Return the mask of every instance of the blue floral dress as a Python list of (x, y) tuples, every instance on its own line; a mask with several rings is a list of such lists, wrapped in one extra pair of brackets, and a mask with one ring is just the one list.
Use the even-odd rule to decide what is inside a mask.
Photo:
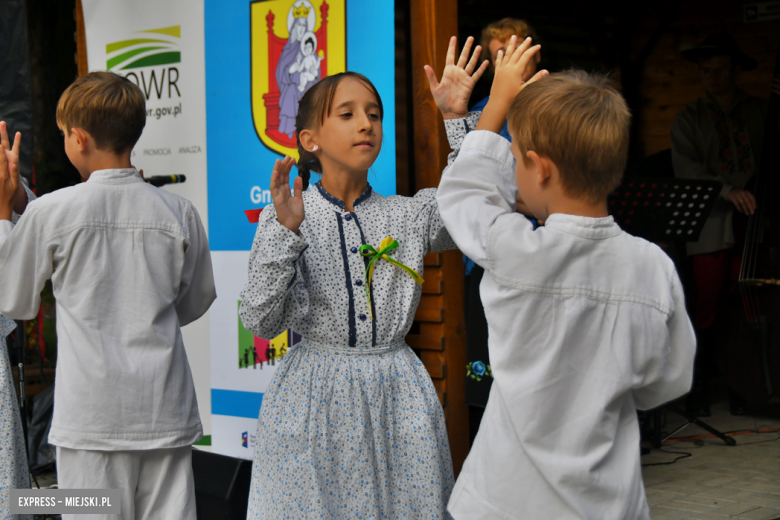
[[(25, 445), (21, 420), (10, 362), (7, 349), (6, 338), (15, 328), (15, 322), (6, 318), (0, 314), (0, 519), (8, 519), (12, 518), (9, 511), (11, 489), (21, 489), (30, 487), (30, 480)], [(25, 520), (33, 517), (26, 515), (14, 515), (17, 520)]]
[(250, 257), (248, 281), (242, 293), (241, 318), (245, 327), (261, 337), (273, 337), (290, 327), (304, 335), (302, 342), (290, 349), (265, 394), (259, 417), (248, 518), (359, 518), (448, 518), (446, 507), (453, 484), (453, 472), (444, 416), (432, 382), (422, 363), (404, 342), (420, 300), (421, 288), (406, 271), (384, 260), (377, 260), (371, 282), (371, 309), (367, 297), (365, 272), (368, 260), (358, 250), (365, 243), (377, 249), (384, 238), (391, 235), (401, 245), (389, 255), (422, 275), (424, 254), (455, 247), (440, 218), (433, 188), (421, 191), (412, 198), (396, 196), (386, 198), (368, 189), (353, 203), (354, 211), (346, 211), (344, 203), (327, 193), (319, 183), (303, 194), (306, 217), (297, 235), (277, 222), (274, 206), (267, 206), (261, 216)]

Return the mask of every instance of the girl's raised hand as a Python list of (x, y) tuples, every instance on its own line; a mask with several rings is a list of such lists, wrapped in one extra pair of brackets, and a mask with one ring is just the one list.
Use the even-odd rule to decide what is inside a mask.
[(539, 52), (541, 45), (532, 45), (531, 37), (527, 38), (518, 45), (516, 36), (512, 36), (504, 54), (500, 50), (495, 61), (495, 75), (490, 96), (490, 100), (509, 106), (522, 89), (529, 84), (548, 75), (548, 71), (544, 70), (539, 71), (526, 82), (523, 78), (527, 67), (535, 54)]
[(450, 41), (441, 82), (437, 80), (434, 70), (428, 65), (424, 66), (432, 95), (437, 106), (445, 119), (454, 119), (468, 116), (468, 102), (475, 85), (488, 66), (487, 59), (477, 68), (477, 61), (482, 48), (478, 44), (469, 60), (469, 53), (474, 40), (473, 36), (468, 38), (463, 48), (456, 65), (455, 58), (457, 46), (457, 37), (453, 36)]
[[(7, 197), (10, 197), (10, 204), (13, 209), (19, 213), (23, 212), (27, 202), (27, 196), (19, 176), (19, 161), (21, 137), (21, 133), (17, 132), (12, 146), (9, 140), (5, 121), (0, 121), (0, 153), (2, 157), (0, 161), (0, 196), (3, 199), (0, 205), (5, 206)], [(0, 210), (1, 218), (5, 219), (6, 210)], [(10, 213), (6, 216), (10, 219), (11, 215)]]
[(292, 166), (296, 163), (292, 157), (286, 156), (282, 161), (277, 158), (271, 178), (270, 188), (274, 204), (277, 214), (277, 220), (283, 225), (292, 231), (297, 233), (301, 224), (305, 218), (304, 205), (302, 195), (302, 179), (298, 176), (294, 182), (294, 194), (291, 194), (289, 186), (289, 176)]
[(5, 154), (9, 170), (16, 170), (18, 173), (19, 163), (20, 148), (21, 138), (21, 132), (16, 132), (13, 145), (10, 143), (7, 131), (7, 126), (5, 121), (0, 121), (0, 143), (3, 147)]

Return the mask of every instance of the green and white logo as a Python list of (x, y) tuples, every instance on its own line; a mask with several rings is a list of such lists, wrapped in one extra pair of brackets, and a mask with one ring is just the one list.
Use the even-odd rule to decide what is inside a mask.
[(181, 35), (181, 26), (172, 26), (162, 28), (140, 31), (136, 34), (146, 33), (155, 37), (140, 37), (106, 44), (107, 62), (107, 70), (118, 68), (123, 70), (176, 63), (181, 62), (181, 53), (179, 47)]

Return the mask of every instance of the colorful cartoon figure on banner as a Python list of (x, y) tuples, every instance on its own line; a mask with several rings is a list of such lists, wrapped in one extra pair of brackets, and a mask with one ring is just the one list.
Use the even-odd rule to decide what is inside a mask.
[[(295, 125), (299, 102), (306, 90), (322, 78), (346, 70), (344, 0), (332, 0), (330, 5), (324, 0), (272, 0), (268, 1), (256, 1), (251, 4), (252, 107), (254, 124), (258, 136), (263, 144), (276, 153), (297, 157)], [(277, 23), (278, 18), (285, 20), (286, 24)]]

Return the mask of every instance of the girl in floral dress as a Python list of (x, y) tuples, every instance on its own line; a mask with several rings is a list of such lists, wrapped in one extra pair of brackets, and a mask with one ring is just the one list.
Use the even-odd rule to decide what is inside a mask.
[[(16, 322), (0, 314), (0, 519), (10, 519), (10, 489), (30, 489), (30, 477), (21, 418), (7, 345), (7, 337), (16, 327)], [(12, 147), (9, 141), (5, 122), (0, 122), (0, 182), (10, 182), (12, 177), (17, 185), (10, 222), (0, 210), (0, 247), (5, 242), (4, 238), (18, 219), (29, 201), (36, 198), (19, 179), (19, 152), (22, 134), (17, 132)], [(31, 520), (33, 515), (14, 515), (15, 520)]]
[[(383, 110), (380, 96), (371, 82), (360, 74), (346, 73), (328, 77), (311, 87), (301, 100), (296, 121), (300, 159), (292, 195), (288, 176), (294, 161), (288, 157), (276, 163), (270, 182), (274, 203), (262, 212), (249, 262), (249, 277), (241, 296), (240, 316), (245, 327), (260, 337), (274, 337), (289, 327), (302, 334), (303, 340), (287, 353), (263, 399), (258, 426), (248, 518), (447, 518), (446, 507), (453, 484), (453, 472), (444, 418), (432, 381), (419, 359), (404, 342), (420, 301), (424, 254), (454, 247), (439, 215), (434, 189), (421, 190), (413, 197), (384, 197), (373, 191), (366, 177), (381, 148)], [(456, 67), (454, 41), (448, 56), (449, 73), (464, 83), (450, 80), (447, 69), (435, 95), (445, 108), (460, 87), (471, 88), (487, 64), (475, 69), (479, 46), (469, 61), (470, 39)], [(311, 171), (322, 174), (322, 180), (306, 191)]]

